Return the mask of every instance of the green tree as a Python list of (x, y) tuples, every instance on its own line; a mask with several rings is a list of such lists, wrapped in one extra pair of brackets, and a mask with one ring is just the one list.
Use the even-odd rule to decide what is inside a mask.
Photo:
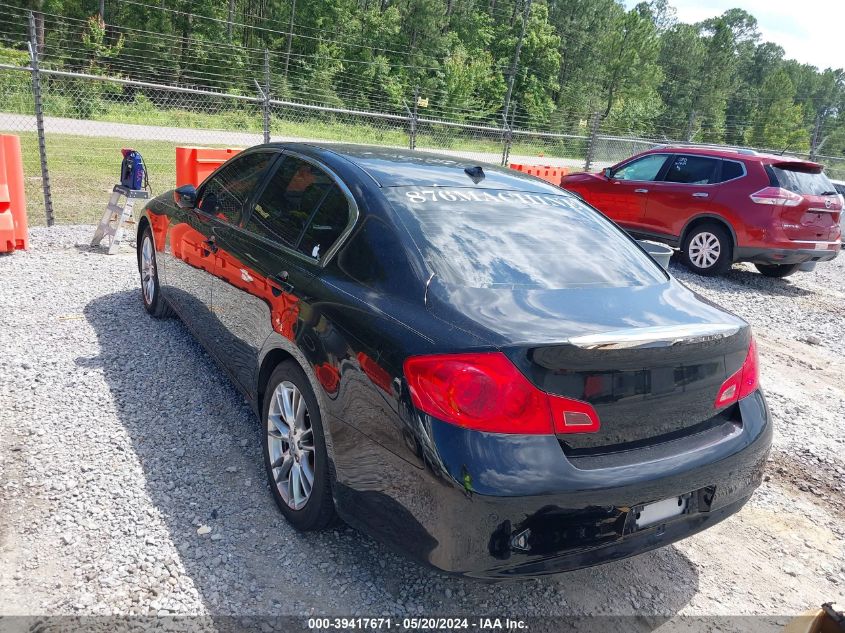
[[(687, 139), (692, 137), (697, 115), (696, 108), (701, 108), (700, 97), (704, 68), (707, 62), (707, 45), (698, 28), (688, 24), (676, 24), (662, 35), (659, 63), (664, 73), (664, 79), (659, 88), (659, 94), (664, 106), (656, 121), (657, 136), (669, 139)], [(701, 112), (702, 118), (710, 113)]]
[(760, 88), (760, 103), (755, 113), (754, 120), (747, 137), (747, 141), (751, 146), (780, 150), (805, 151), (809, 148), (809, 139), (804, 123), (803, 106), (794, 102), (795, 87), (788, 73), (782, 68), (765, 77)]
[(123, 33), (112, 43), (106, 43), (106, 26), (99, 14), (88, 18), (86, 27), (82, 34), (82, 43), (89, 53), (88, 72), (95, 74), (107, 70), (107, 65), (109, 61), (117, 57), (123, 49), (125, 41)]
[(662, 72), (657, 63), (660, 45), (656, 27), (650, 18), (648, 7), (644, 2), (629, 11), (619, 13), (611, 23), (611, 29), (599, 44), (601, 69), (597, 69), (601, 76), (602, 118), (607, 119), (619, 99), (650, 98), (662, 80)]
[[(2, 46), (26, 51), (28, 9), (34, 12), (37, 42), (44, 67), (112, 75), (139, 80), (256, 95), (255, 79), (263, 82), (264, 49), (269, 50), (272, 92), (276, 97), (370, 111), (402, 113), (417, 87), (430, 104), (424, 114), (458, 121), (500, 124), (509, 70), (522, 29), (527, 0), (160, 0), (129, 3), (107, 0), (104, 21), (87, 19), (100, 8), (97, 0), (8, 0), (0, 10), (5, 26), (0, 36)], [(532, 0), (514, 83), (511, 108), (517, 126), (585, 134), (593, 112), (601, 113), (603, 130), (665, 139), (812, 149), (817, 154), (845, 156), (845, 74), (842, 69), (819, 69), (787, 59), (778, 43), (762, 41), (755, 16), (737, 8), (696, 24), (679, 23), (670, 0), (647, 0), (628, 10), (623, 0)], [(77, 107), (80, 117), (95, 112), (111, 96), (93, 87)], [(162, 99), (164, 93), (108, 84), (111, 91)], [(174, 99), (171, 108), (186, 101)]]

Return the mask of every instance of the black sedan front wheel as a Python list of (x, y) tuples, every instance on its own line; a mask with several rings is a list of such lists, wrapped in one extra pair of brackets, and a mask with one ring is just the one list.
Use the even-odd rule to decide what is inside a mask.
[(286, 518), (296, 528), (301, 531), (320, 530), (331, 524), (335, 517), (328, 467), (328, 461), (318, 403), (307, 379), (301, 369), (292, 362), (283, 362), (275, 369), (268, 381), (262, 414), (263, 430), (263, 450), (267, 475), (275, 501)]

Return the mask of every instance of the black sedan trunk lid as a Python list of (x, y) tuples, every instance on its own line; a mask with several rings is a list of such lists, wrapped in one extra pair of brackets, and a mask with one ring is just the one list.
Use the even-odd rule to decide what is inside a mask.
[(565, 434), (559, 436), (567, 451), (600, 453), (638, 447), (697, 432), (724, 421), (724, 414), (713, 406), (721, 384), (742, 366), (750, 341), (750, 331), (745, 321), (697, 296), (676, 282), (637, 287), (542, 290), (515, 290), (450, 287), (431, 281), (428, 300), (430, 310), (451, 324), (481, 336), (506, 353), (522, 372), (542, 391), (592, 403), (599, 415), (602, 425), (597, 433)]

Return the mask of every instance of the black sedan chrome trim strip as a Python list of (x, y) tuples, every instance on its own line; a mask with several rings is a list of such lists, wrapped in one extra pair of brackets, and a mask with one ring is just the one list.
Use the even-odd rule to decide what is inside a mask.
[(735, 324), (704, 324), (686, 324), (666, 326), (657, 326), (616, 330), (609, 332), (585, 335), (569, 338), (567, 342), (572, 345), (585, 349), (623, 349), (653, 347), (666, 347), (681, 343), (701, 342), (720, 339), (729, 337), (739, 332), (742, 326)]

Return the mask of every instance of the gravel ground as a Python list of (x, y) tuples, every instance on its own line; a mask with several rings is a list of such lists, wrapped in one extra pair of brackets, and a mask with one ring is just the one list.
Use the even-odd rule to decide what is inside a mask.
[(495, 614), (500, 615), (651, 614), (656, 615), (793, 614), (845, 596), (845, 376), (841, 361), (845, 336), (845, 258), (784, 281), (764, 278), (743, 265), (723, 279), (699, 279), (676, 267), (672, 272), (696, 290), (752, 322), (761, 347), (762, 379), (776, 423), (775, 445), (766, 481), (745, 510), (712, 529), (677, 544), (618, 563), (537, 581), (490, 585), (443, 575), (408, 561), (348, 527), (303, 536), (290, 529), (276, 509), (264, 481), (257, 424), (242, 398), (178, 320), (154, 322), (141, 309), (132, 249), (111, 257), (85, 246), (93, 227), (56, 227), (31, 231), (31, 250), (0, 258), (0, 614), (313, 614), (370, 615)]

